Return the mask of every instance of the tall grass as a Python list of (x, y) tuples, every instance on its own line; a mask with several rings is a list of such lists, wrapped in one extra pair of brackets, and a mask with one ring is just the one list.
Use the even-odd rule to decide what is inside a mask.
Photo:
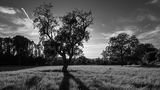
[[(117, 66), (70, 66), (69, 69), (70, 72), (68, 77), (67, 77), (60, 71), (62, 67), (58, 66), (48, 66), (44, 67), (39, 67), (16, 71), (8, 71), (0, 72), (0, 89), (3, 90), (59, 90), (61, 85), (62, 85), (62, 82), (68, 80), (69, 86), (68, 85), (69, 90), (78, 90), (84, 87), (90, 90), (160, 90), (160, 68), (149, 68), (135, 67), (131, 67), (123, 66), (125, 67)], [(64, 80), (64, 78), (68, 79)]]

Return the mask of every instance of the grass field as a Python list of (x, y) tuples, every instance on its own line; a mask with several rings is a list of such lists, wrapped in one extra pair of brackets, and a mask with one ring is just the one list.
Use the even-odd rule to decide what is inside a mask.
[(13, 70), (13, 68), (14, 67), (10, 67), (13, 71), (7, 71), (8, 69), (6, 70), (5, 67), (0, 67), (1, 72), (0, 73), (0, 89), (3, 90), (64, 90), (114, 90), (160, 90), (160, 68), (147, 68), (143, 67), (119, 66), (70, 66), (69, 69), (69, 73), (65, 74), (64, 75), (61, 71), (62, 66), (44, 66), (40, 67), (37, 67), (20, 69), (20, 70), (17, 69)]

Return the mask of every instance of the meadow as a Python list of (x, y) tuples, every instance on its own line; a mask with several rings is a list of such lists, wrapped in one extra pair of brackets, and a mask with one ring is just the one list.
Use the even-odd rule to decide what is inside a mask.
[(148, 67), (128, 66), (94, 66), (90, 65), (82, 66), (84, 65), (81, 65), (77, 66), (69, 66), (69, 73), (65, 74), (61, 72), (61, 66), (49, 66), (33, 67), (21, 68), (17, 69), (12, 67), (9, 67), (13, 70), (9, 71), (11, 69), (5, 69), (5, 67), (0, 67), (1, 72), (0, 73), (0, 90), (160, 90), (160, 68), (156, 67)]

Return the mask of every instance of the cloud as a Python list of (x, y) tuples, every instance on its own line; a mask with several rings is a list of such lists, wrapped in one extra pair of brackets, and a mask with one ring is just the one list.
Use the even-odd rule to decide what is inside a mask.
[(0, 27), (4, 27), (2, 28), (9, 26), (6, 24), (0, 23)]
[(146, 4), (154, 4), (158, 2), (160, 0), (151, 0), (151, 1)]
[(90, 32), (94, 31), (94, 28), (90, 27), (89, 27), (86, 29)]
[[(16, 12), (20, 15), (22, 16), (14, 15), (5, 15), (7, 16), (3, 19), (5, 19), (9, 21), (9, 23), (2, 23), (1, 21), (0, 26), (0, 35), (5, 37), (6, 36), (12, 36), (10, 37), (17, 35), (22, 35), (30, 39), (31, 40), (35, 41), (37, 44), (39, 40), (39, 36), (38, 29), (36, 28), (34, 28), (33, 23), (34, 22), (30, 20), (32, 19), (28, 19), (28, 17), (22, 15), (25, 15), (20, 13), (24, 13), (23, 12), (19, 10), (21, 12)], [(8, 24), (11, 23), (12, 23), (12, 25)]]
[(159, 34), (160, 30), (160, 29), (156, 29), (156, 30), (145, 32), (139, 35), (138, 36), (139, 39), (151, 38), (158, 34)]
[(11, 14), (15, 14), (20, 10), (9, 7), (6, 7), (0, 6), (0, 12), (2, 13), (9, 14), (13, 15)]
[(87, 44), (85, 43), (84, 45), (83, 52), (85, 56), (89, 58), (93, 58), (102, 57), (101, 54), (103, 50), (104, 50), (107, 45), (105, 42), (105, 44), (101, 43), (103, 44)]
[(17, 31), (17, 34), (23, 35), (36, 42), (38, 42), (38, 37), (39, 35), (38, 30), (36, 27), (35, 29), (32, 22), (31, 24), (31, 20), (27, 18), (22, 18), (24, 19), (20, 18), (15, 18), (11, 21), (14, 23), (18, 25), (23, 25), (20, 27), (18, 27), (16, 33)]
[(131, 30), (127, 29), (129, 30), (125, 29), (127, 30), (117, 31), (113, 33), (101, 33), (101, 35), (105, 36), (106, 39), (108, 39), (112, 37), (114, 37), (121, 33), (126, 33), (130, 35), (133, 35), (135, 32)]
[(137, 37), (142, 43), (151, 43), (157, 47), (159, 48), (160, 46), (159, 47), (160, 40), (160, 36), (159, 38), (160, 34), (160, 26), (157, 26), (155, 29), (150, 31), (139, 34)]
[(154, 15), (150, 12), (148, 11), (149, 12), (145, 11), (140, 11), (142, 12), (144, 12), (140, 14), (135, 17), (137, 19), (134, 19), (138, 22), (145, 21), (143, 20), (156, 21), (154, 22), (160, 21), (160, 19)]
[(101, 23), (102, 27), (106, 27), (106, 24), (102, 24)]

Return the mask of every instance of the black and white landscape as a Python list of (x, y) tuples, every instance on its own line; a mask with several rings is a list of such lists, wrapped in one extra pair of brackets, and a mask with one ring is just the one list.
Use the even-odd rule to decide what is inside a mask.
[(160, 90), (160, 14), (160, 0), (0, 0), (0, 90)]

